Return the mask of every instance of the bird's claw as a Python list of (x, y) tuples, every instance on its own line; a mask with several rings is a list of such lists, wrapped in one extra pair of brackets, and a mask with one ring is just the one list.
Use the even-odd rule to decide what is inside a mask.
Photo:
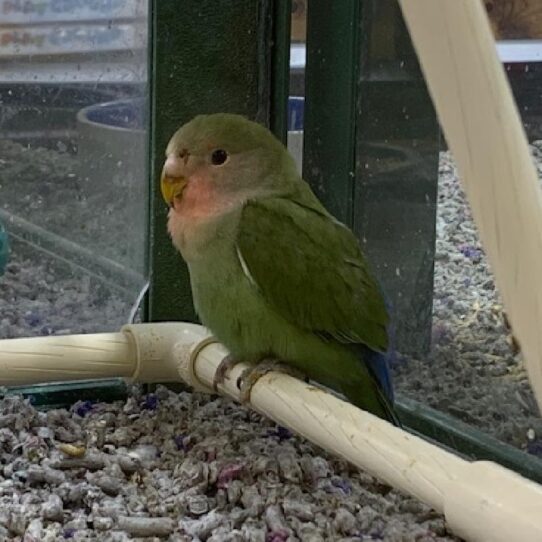
[(218, 393), (218, 385), (223, 384), (226, 378), (226, 374), (236, 365), (240, 363), (240, 361), (230, 354), (227, 354), (223, 359), (218, 366), (213, 379), (213, 390)]
[(273, 371), (278, 371), (297, 378), (305, 379), (305, 375), (301, 374), (299, 371), (275, 358), (264, 358), (255, 365), (244, 370), (237, 382), (240, 393), (239, 399), (242, 405), (249, 402), (252, 388), (260, 378)]

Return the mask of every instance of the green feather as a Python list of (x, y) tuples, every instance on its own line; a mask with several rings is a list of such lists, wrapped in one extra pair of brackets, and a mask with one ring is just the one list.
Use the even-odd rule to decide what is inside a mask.
[(282, 316), (306, 330), (330, 337), (342, 343), (362, 343), (376, 351), (385, 352), (388, 346), (387, 326), (388, 317), (382, 297), (352, 232), (334, 219), (318, 204), (311, 200), (313, 196), (307, 184), (300, 185), (301, 190), (287, 198), (268, 198), (249, 202), (243, 210), (237, 242), (241, 254), (264, 297)]
[[(342, 343), (345, 347), (338, 346), (335, 359), (330, 362), (322, 361), (317, 351), (308, 367), (306, 363), (299, 367), (311, 376), (316, 365), (329, 362), (328, 368), (335, 373), (334, 378), (325, 380), (344, 394), (355, 404), (396, 422), (393, 410), (370, 371), (346, 348), (346, 344), (361, 343), (376, 351), (385, 352), (388, 346), (387, 324), (388, 315), (378, 287), (370, 273), (358, 243), (351, 231), (328, 214), (304, 182), (296, 193), (287, 198), (270, 197), (249, 202), (244, 208), (238, 230), (237, 245), (245, 272), (269, 306), (291, 324), (323, 339), (322, 350), (329, 348), (330, 341)], [(296, 359), (285, 360), (297, 366)], [(344, 368), (337, 367), (339, 358)]]

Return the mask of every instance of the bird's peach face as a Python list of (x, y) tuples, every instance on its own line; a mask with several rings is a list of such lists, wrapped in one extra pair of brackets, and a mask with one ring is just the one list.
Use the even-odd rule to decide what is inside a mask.
[(218, 170), (228, 163), (230, 157), (227, 151), (220, 149), (213, 149), (203, 154), (192, 154), (184, 148), (180, 150), (174, 149), (168, 149), (166, 160), (163, 167), (161, 178), (161, 189), (162, 195), (166, 203), (172, 208), (176, 200), (181, 198), (185, 189), (191, 178), (201, 178), (211, 181), (221, 176)]

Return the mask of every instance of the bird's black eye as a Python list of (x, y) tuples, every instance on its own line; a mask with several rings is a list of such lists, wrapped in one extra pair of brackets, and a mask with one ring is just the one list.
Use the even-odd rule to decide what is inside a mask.
[(224, 150), (220, 149), (216, 149), (218, 150), (213, 151), (211, 155), (211, 163), (216, 166), (222, 165), (223, 164), (227, 161), (228, 157), (228, 153)]

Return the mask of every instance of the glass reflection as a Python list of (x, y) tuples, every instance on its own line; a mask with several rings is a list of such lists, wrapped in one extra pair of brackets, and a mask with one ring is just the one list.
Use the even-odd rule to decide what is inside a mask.
[(122, 0), (24, 3), (4, 0), (0, 5), (3, 26), (0, 30), (0, 221), (7, 232), (11, 249), (4, 276), (0, 280), (0, 337), (86, 332), (116, 328), (126, 321), (133, 303), (145, 282), (145, 249), (147, 193), (147, 104), (146, 85), (147, 38), (147, 2)]

